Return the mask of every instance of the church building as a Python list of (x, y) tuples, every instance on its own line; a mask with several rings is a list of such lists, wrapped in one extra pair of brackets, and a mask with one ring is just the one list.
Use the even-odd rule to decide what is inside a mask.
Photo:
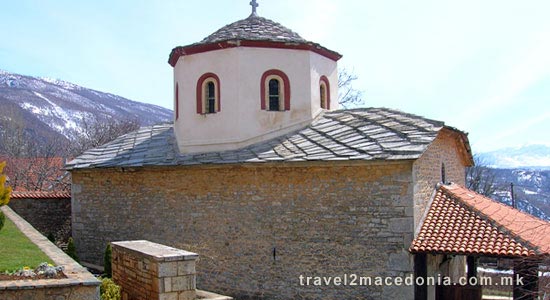
[[(421, 228), (438, 189), (461, 189), (465, 182), (465, 171), (473, 162), (467, 134), (443, 123), (389, 108), (361, 108), (340, 110), (338, 100), (338, 53), (306, 39), (282, 25), (258, 15), (256, 1), (252, 1), (253, 10), (251, 16), (221, 28), (199, 42), (172, 49), (168, 62), (173, 67), (174, 123), (140, 128), (105, 145), (88, 151), (66, 165), (72, 174), (72, 228), (81, 261), (102, 265), (105, 245), (112, 241), (144, 239), (199, 253), (197, 287), (243, 299), (414, 299), (416, 294), (433, 300), (434, 289), (416, 290), (414, 286), (309, 284), (300, 279), (323, 276), (400, 277), (413, 276), (417, 270), (415, 263), (421, 263), (427, 273), (446, 272), (449, 277), (465, 274), (465, 257), (436, 253), (425, 256), (428, 229)], [(421, 232), (426, 239), (413, 241)], [(444, 272), (439, 269), (442, 265), (449, 266)]]

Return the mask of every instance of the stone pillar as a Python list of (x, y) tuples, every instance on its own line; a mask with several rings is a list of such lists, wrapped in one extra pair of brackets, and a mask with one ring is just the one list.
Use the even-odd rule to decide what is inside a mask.
[(112, 262), (113, 280), (122, 288), (122, 300), (196, 300), (196, 276), (195, 265), (198, 254), (146, 241), (134, 241), (112, 242)]

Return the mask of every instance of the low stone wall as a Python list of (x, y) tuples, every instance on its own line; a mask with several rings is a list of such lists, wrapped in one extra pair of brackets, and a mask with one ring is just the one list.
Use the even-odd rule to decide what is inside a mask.
[(26, 280), (0, 281), (0, 299), (27, 300), (25, 299), (42, 300), (100, 300), (99, 289), (100, 282), (91, 274), (42, 235), (27, 222), (8, 207), (5, 206), (0, 208), (4, 213), (19, 229), (23, 233), (47, 255), (56, 265), (64, 267), (64, 274), (68, 277), (63, 279)]
[(67, 241), (71, 234), (71, 198), (12, 198), (8, 206), (15, 211), (20, 216), (30, 223), (33, 227), (46, 236), (53, 234), (57, 241)]
[(122, 287), (122, 299), (143, 300), (194, 300), (198, 298), (202, 299), (231, 300), (231, 298), (201, 291), (197, 294), (196, 287), (196, 273), (195, 264), (198, 254), (146, 241), (138, 241), (112, 242), (112, 263), (113, 281)]

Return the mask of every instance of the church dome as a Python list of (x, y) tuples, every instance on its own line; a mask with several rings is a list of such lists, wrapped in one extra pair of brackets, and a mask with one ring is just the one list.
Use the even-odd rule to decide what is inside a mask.
[(343, 57), (338, 53), (328, 49), (314, 42), (308, 41), (295, 32), (276, 22), (259, 16), (253, 12), (248, 18), (234, 22), (219, 29), (199, 42), (185, 46), (180, 46), (173, 49), (170, 54), (168, 61), (170, 65), (174, 67), (181, 56), (189, 55), (228, 48), (239, 47), (251, 47), (304, 50), (313, 51), (330, 59), (336, 61)]
[(338, 80), (337, 61), (341, 58), (340, 54), (305, 39), (295, 32), (276, 22), (259, 16), (256, 12), (257, 1), (251, 0), (252, 14), (245, 18), (222, 27), (198, 42), (174, 48), (171, 52), (168, 63), (174, 68), (174, 131), (180, 153), (201, 153), (234, 150), (290, 133), (306, 126), (324, 112), (338, 109)]
[(225, 26), (221, 28), (209, 36), (203, 39), (200, 43), (203, 44), (214, 43), (232, 40), (246, 40), (261, 41), (284, 42), (304, 43), (308, 42), (298, 34), (276, 22), (259, 16), (254, 13), (247, 18)]

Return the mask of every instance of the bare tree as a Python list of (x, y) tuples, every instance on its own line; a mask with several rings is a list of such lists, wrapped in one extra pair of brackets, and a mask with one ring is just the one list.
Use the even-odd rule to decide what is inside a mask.
[(28, 128), (24, 119), (18, 111), (11, 111), (9, 122), (3, 122), (0, 137), (2, 141), (2, 145), (0, 152), (4, 160), (8, 162), (6, 169), (10, 184), (14, 190), (30, 190), (37, 191), (54, 189), (54, 187), (59, 188), (59, 183), (64, 182), (65, 186), (61, 190), (65, 189), (69, 182), (63, 179), (65, 173), (62, 169), (63, 165), (63, 156), (67, 147), (67, 140), (59, 135), (54, 135), (46, 137), (40, 136), (34, 131)]
[(340, 105), (345, 108), (349, 108), (352, 106), (361, 106), (365, 104), (363, 97), (363, 92), (354, 88), (352, 83), (359, 78), (353, 72), (349, 72), (346, 68), (339, 70), (338, 79), (339, 97), (339, 101)]
[(98, 147), (112, 141), (118, 137), (127, 133), (137, 130), (140, 126), (138, 121), (134, 119), (116, 120), (113, 118), (109, 118), (103, 121), (88, 122), (84, 120), (82, 127), (82, 131), (77, 138), (74, 139), (71, 143), (71, 153), (74, 155), (78, 155), (89, 149)]
[(495, 181), (496, 176), (495, 172), (492, 168), (488, 167), (488, 164), (485, 159), (484, 159), (478, 155), (474, 155), (474, 159), (475, 165), (471, 167), (467, 168), (466, 178), (467, 184), (468, 189), (472, 190), (478, 193), (491, 198), (496, 191), (497, 187)]

